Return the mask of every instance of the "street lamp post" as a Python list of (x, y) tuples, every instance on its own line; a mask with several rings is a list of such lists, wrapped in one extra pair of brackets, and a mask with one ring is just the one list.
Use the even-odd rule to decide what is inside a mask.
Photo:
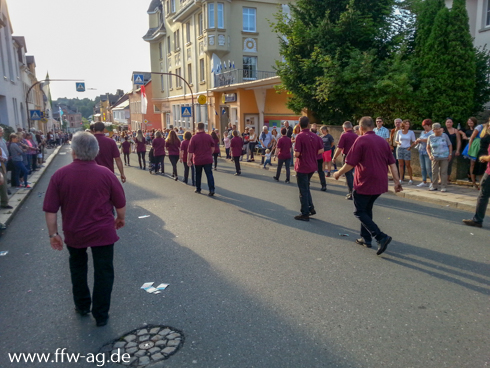
[(179, 75), (173, 73), (155, 72), (133, 72), (133, 76), (135, 74), (151, 74), (164, 75), (175, 76), (181, 79), (186, 84), (189, 89), (191, 94), (192, 104), (191, 108), (192, 110), (192, 115), (193, 131), (195, 131), (195, 115), (194, 98), (192, 89), (190, 85), (184, 78)]
[(74, 82), (84, 81), (82, 80), (76, 79), (78, 80), (60, 79), (44, 79), (46, 80), (42, 80), (35, 83), (29, 88), (26, 94), (26, 100), (25, 98), (27, 114), (28, 124), (28, 129), (30, 132), (31, 126), (31, 122), (29, 109), (28, 100), (29, 94), (32, 89), (37, 85), (44, 82), (59, 81), (76, 81)]

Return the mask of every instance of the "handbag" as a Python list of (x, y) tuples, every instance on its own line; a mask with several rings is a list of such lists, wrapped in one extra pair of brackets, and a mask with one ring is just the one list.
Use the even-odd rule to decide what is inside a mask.
[(472, 158), (476, 158), (480, 149), (480, 138), (474, 139), (471, 146), (468, 150), (468, 156)]

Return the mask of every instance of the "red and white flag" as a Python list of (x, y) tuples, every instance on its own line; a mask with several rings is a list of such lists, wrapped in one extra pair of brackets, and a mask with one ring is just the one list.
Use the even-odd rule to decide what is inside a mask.
[(146, 114), (147, 110), (147, 100), (145, 87), (143, 84), (141, 87), (141, 112), (142, 114)]

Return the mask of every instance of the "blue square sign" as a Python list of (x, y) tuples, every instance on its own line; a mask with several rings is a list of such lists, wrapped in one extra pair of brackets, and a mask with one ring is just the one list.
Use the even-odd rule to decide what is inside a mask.
[(41, 120), (42, 116), (42, 114), (40, 110), (30, 110), (30, 119), (33, 120)]
[(134, 74), (133, 77), (133, 83), (137, 85), (143, 85), (145, 84), (144, 79), (144, 75), (142, 74)]
[(187, 117), (191, 117), (192, 115), (192, 108), (189, 106), (182, 106), (181, 109), (181, 116), (185, 118)]
[(84, 92), (85, 90), (85, 83), (79, 82), (77, 82), (76, 85), (76, 90), (79, 92)]

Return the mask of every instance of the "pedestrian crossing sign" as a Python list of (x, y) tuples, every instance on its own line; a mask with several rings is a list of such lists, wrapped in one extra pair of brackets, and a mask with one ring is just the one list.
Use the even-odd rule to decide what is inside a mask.
[(85, 90), (85, 83), (78, 82), (77, 84), (76, 82), (76, 88), (77, 92), (84, 92)]
[(183, 106), (182, 108), (181, 106), (181, 116), (185, 118), (186, 117), (191, 117), (192, 115), (191, 107), (187, 106)]
[(134, 74), (133, 77), (133, 83), (137, 85), (144, 85), (144, 75), (142, 74)]
[(30, 110), (30, 116), (31, 120), (41, 120), (42, 116), (40, 115), (42, 115), (40, 110)]

